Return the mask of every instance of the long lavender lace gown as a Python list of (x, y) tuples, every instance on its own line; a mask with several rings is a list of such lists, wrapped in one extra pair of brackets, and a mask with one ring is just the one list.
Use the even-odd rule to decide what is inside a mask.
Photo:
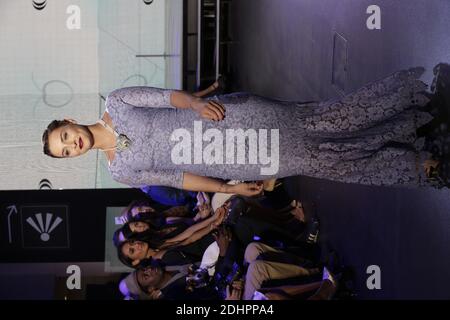
[[(420, 150), (424, 142), (416, 138), (415, 129), (429, 121), (433, 118), (427, 113), (417, 110), (429, 101), (424, 94), (427, 86), (418, 79), (423, 72), (422, 67), (398, 72), (382, 80), (368, 85), (338, 101), (304, 104), (277, 101), (245, 93), (230, 94), (214, 97), (224, 104), (226, 111), (226, 119), (219, 122), (202, 120), (203, 131), (215, 127), (225, 134), (225, 129), (235, 128), (248, 129), (279, 129), (279, 171), (273, 176), (280, 177), (303, 175), (349, 183), (372, 185), (397, 185), (413, 187), (426, 185), (421, 162), (430, 155)], [(200, 116), (191, 110), (177, 109), (170, 105), (170, 90), (142, 87), (131, 87), (114, 90), (107, 98), (106, 110), (112, 118), (116, 131), (124, 134), (133, 141), (129, 149), (118, 151), (109, 169), (113, 179), (131, 186), (160, 185), (182, 188), (183, 172), (189, 172), (198, 175), (226, 179), (253, 180), (266, 179), (271, 177), (260, 173), (261, 164), (174, 164), (171, 159), (171, 151), (176, 142), (169, 140), (174, 129), (185, 128), (193, 135), (194, 121), (201, 121)]]

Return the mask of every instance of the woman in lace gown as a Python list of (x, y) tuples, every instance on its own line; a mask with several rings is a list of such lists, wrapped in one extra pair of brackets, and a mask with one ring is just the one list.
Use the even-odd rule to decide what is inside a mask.
[[(223, 129), (234, 127), (241, 128), (278, 128), (280, 132), (280, 158), (279, 171), (275, 177), (302, 175), (338, 181), (364, 184), (416, 186), (426, 184), (421, 163), (430, 155), (420, 151), (423, 141), (416, 141), (416, 129), (431, 120), (431, 116), (417, 109), (428, 102), (428, 98), (422, 94), (427, 88), (418, 78), (422, 72), (421, 68), (412, 70), (399, 72), (381, 81), (368, 85), (338, 101), (332, 101), (316, 104), (301, 105), (287, 102), (280, 102), (246, 94), (233, 94), (216, 97), (226, 108), (226, 117), (223, 122), (203, 122), (204, 131), (213, 127)], [(167, 172), (167, 176), (153, 176), (158, 184), (169, 184), (181, 188), (181, 172), (185, 171), (204, 176), (228, 179), (253, 180), (266, 179), (273, 176), (261, 176), (259, 172), (260, 166), (248, 164), (213, 164), (207, 165), (185, 164), (173, 164), (170, 158), (172, 145), (169, 141), (169, 136), (177, 127), (189, 129), (197, 118), (194, 113), (172, 114), (180, 111), (171, 109), (161, 110), (150, 110), (154, 114), (148, 123), (163, 124), (140, 129), (146, 131), (138, 134), (149, 138), (142, 141), (141, 152), (129, 150), (117, 156), (110, 167), (113, 178), (131, 184), (144, 182), (130, 172), (131, 166), (140, 162), (139, 168), (147, 161), (153, 163), (152, 168)], [(124, 88), (112, 93), (107, 102), (107, 110), (116, 125), (130, 137), (129, 129), (143, 113), (150, 113), (145, 109), (124, 107), (123, 104), (154, 106), (153, 96), (160, 94), (142, 89)], [(116, 117), (121, 119), (121, 125), (117, 125)], [(161, 96), (167, 96), (168, 91), (164, 91)], [(157, 105), (168, 105), (166, 101)]]
[[(192, 180), (192, 177), (203, 177), (251, 181), (299, 175), (357, 184), (414, 187), (427, 185), (423, 163), (431, 154), (422, 150), (423, 140), (416, 137), (416, 129), (430, 121), (433, 116), (420, 110), (430, 101), (425, 92), (427, 86), (418, 79), (423, 72), (422, 67), (398, 72), (384, 79), (365, 86), (340, 100), (305, 104), (278, 101), (244, 93), (217, 96), (210, 99), (220, 103), (225, 109), (225, 115), (221, 121), (204, 121), (195, 113), (180, 105), (173, 96), (174, 91), (145, 87), (132, 87), (115, 90), (107, 98), (105, 114), (109, 116), (114, 130), (128, 139), (132, 143), (124, 149), (115, 149), (109, 167), (112, 177), (119, 182), (138, 187), (146, 185), (163, 185), (196, 191), (202, 189), (203, 180)], [(216, 129), (223, 133), (230, 129), (279, 129), (279, 163), (277, 171), (269, 175), (261, 174), (261, 163), (220, 163), (213, 153), (203, 153), (202, 161), (195, 163), (195, 155), (189, 158), (190, 162), (174, 163), (172, 153), (178, 142), (173, 136), (175, 130), (183, 128), (184, 135), (195, 135), (194, 124), (201, 120), (202, 130)], [(207, 188), (202, 191), (219, 191), (221, 188)], [(246, 152), (251, 147), (246, 143)]]

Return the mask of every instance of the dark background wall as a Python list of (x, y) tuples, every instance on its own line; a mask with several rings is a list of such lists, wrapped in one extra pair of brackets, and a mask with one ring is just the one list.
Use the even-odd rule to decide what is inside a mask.
[[(109, 298), (114, 297), (118, 292), (116, 284), (121, 274), (104, 273), (106, 206), (126, 206), (134, 199), (143, 198), (143, 193), (135, 189), (97, 190), (56, 190), (0, 191), (1, 220), (0, 225), (0, 299), (65, 299), (79, 299), (88, 297)], [(38, 228), (41, 228), (35, 214), (42, 213), (44, 230), (46, 226), (46, 213), (52, 214), (50, 226), (59, 215), (63, 220), (49, 235), (49, 241), (42, 241), (41, 234), (25, 220), (31, 217)], [(73, 264), (80, 266), (82, 279), (82, 289), (72, 291), (67, 289), (65, 282), (68, 276), (66, 272), (68, 266)], [(10, 218), (11, 238), (8, 225), (8, 214)]]

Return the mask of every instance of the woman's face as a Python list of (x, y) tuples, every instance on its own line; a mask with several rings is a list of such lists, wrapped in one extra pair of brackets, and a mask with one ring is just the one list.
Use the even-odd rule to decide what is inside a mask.
[(151, 207), (149, 206), (136, 206), (131, 209), (132, 216), (134, 217), (140, 213), (148, 213), (156, 211)]
[(146, 258), (149, 250), (148, 244), (144, 242), (140, 241), (127, 241), (122, 247), (122, 254), (127, 257), (133, 261), (133, 265), (137, 265), (140, 261)]
[(149, 229), (149, 225), (145, 222), (130, 222), (129, 224), (130, 230), (134, 233), (141, 233)]
[(69, 124), (62, 126), (51, 131), (48, 137), (49, 150), (53, 156), (62, 158), (79, 156), (85, 153), (92, 148), (94, 141), (92, 134), (87, 127), (73, 123), (69, 123)]

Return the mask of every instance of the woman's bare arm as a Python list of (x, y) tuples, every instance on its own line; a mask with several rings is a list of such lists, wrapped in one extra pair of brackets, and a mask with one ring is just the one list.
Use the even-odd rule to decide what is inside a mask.
[(262, 192), (263, 185), (256, 183), (241, 183), (234, 185), (230, 185), (226, 183), (222, 180), (217, 179), (208, 177), (200, 176), (186, 172), (183, 172), (183, 180), (182, 189), (190, 191), (216, 192), (223, 193), (232, 193), (241, 195), (246, 196), (253, 196), (257, 195)]
[(170, 104), (175, 107), (181, 109), (191, 109), (199, 114), (202, 118), (210, 120), (219, 121), (223, 120), (225, 116), (225, 108), (219, 101), (207, 100), (197, 97), (187, 92), (183, 91), (172, 91), (170, 98)]
[[(177, 246), (184, 246), (192, 243), (202, 238), (213, 230), (215, 229), (210, 226), (208, 226), (196, 231), (193, 235), (179, 243), (176, 243)], [(173, 244), (171, 243), (167, 244), (169, 245)]]
[(192, 108), (195, 101), (198, 101), (202, 99), (187, 92), (179, 90), (174, 90), (170, 96), (170, 101), (171, 105), (177, 108), (183, 109), (187, 109)]
[(212, 223), (216, 221), (217, 217), (218, 216), (214, 215), (202, 221), (191, 226), (181, 233), (180, 234), (165, 241), (165, 244), (181, 242), (192, 236), (197, 231), (207, 227), (209, 228)]
[(215, 192), (228, 193), (232, 193), (232, 185), (229, 185), (222, 180), (217, 179), (208, 177), (200, 176), (186, 172), (183, 175), (183, 189), (186, 190), (192, 191)]
[(187, 217), (189, 214), (189, 210), (184, 206), (174, 206), (164, 211), (163, 212), (164, 217)]

